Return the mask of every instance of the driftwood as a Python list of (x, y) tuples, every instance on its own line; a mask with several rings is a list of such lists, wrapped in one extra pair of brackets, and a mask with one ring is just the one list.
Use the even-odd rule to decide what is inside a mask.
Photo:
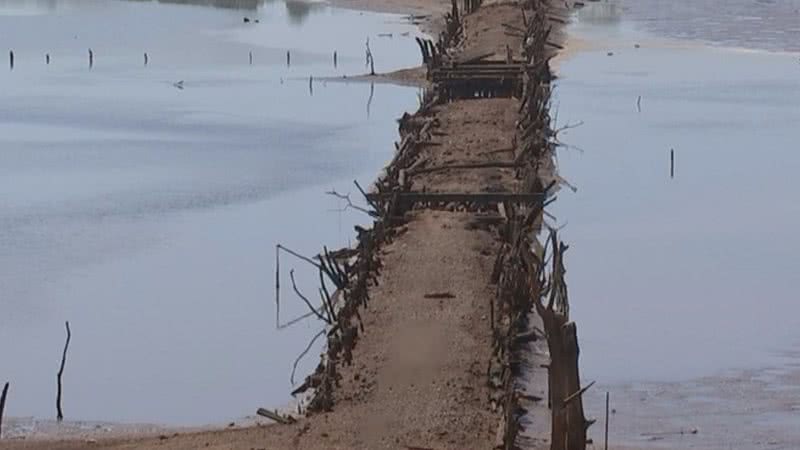
[(4, 410), (8, 391), (9, 389), (10, 383), (6, 382), (2, 391), (2, 394), (0, 394), (0, 437), (2, 437), (2, 426)]
[(280, 424), (287, 425), (295, 423), (296, 421), (295, 419), (289, 416), (284, 416), (277, 413), (264, 408), (259, 408), (256, 413), (261, 416), (266, 417)]
[(57, 395), (56, 399), (57, 417), (57, 421), (61, 422), (63, 420), (62, 399), (62, 378), (66, 362), (67, 353), (71, 338), (71, 332), (69, 322), (65, 322), (66, 332), (66, 338), (65, 345), (63, 350), (60, 368), (57, 374)]
[(315, 335), (304, 350), (298, 356), (295, 360), (293, 364), (292, 371), (290, 376), (290, 380), (291, 384), (295, 384), (294, 378), (298, 364), (302, 359), (310, 350), (313, 346), (317, 339), (325, 334), (325, 330), (322, 330)]

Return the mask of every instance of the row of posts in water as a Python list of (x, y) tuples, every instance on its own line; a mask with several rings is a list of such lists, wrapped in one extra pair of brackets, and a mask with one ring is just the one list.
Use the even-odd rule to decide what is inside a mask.
[[(15, 65), (15, 54), (13, 50), (9, 50), (9, 66), (12, 71)], [(92, 68), (94, 64), (94, 53), (92, 49), (88, 49), (88, 64), (89, 68)], [(333, 64), (334, 68), (338, 67), (338, 56), (337, 51), (333, 51)], [(290, 51), (286, 51), (286, 63), (287, 67), (291, 67), (291, 55)], [(149, 65), (149, 55), (145, 52), (143, 55), (144, 66)], [(52, 60), (49, 53), (45, 53), (45, 61), (48, 66)], [(249, 64), (252, 65), (254, 61), (253, 52), (249, 51)]]

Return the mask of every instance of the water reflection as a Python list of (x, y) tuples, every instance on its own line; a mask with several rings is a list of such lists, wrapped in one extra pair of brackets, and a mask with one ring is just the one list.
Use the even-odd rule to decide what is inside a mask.
[(670, 37), (704, 41), (726, 46), (756, 48), (777, 51), (800, 51), (800, 0), (782, 0), (778, 1), (764, 0), (727, 0), (723, 2), (711, 0), (641, 0), (626, 2), (619, 0), (610, 0), (602, 3), (587, 3), (587, 14), (596, 14), (589, 10), (601, 10), (604, 15), (616, 4), (618, 10), (624, 9), (627, 20), (648, 31)]
[[(311, 1), (295, 0), (124, 0), (125, 2), (140, 3), (155, 3), (169, 5), (185, 5), (209, 7), (255, 13), (261, 9), (278, 5), (284, 4), (287, 15), (292, 24), (300, 25), (315, 11), (327, 7), (324, 3)], [(78, 1), (74, 0), (0, 0), (0, 15), (23, 15), (46, 14), (82, 8), (84, 9), (99, 8), (104, 6), (105, 0)]]
[(621, 21), (623, 10), (621, 5), (613, 1), (607, 1), (601, 2), (590, 3), (584, 7), (578, 10), (578, 19), (582, 22), (597, 24), (613, 24)]
[(302, 24), (309, 15), (315, 10), (325, 6), (324, 4), (305, 1), (285, 0), (285, 8), (291, 23), (296, 24)]

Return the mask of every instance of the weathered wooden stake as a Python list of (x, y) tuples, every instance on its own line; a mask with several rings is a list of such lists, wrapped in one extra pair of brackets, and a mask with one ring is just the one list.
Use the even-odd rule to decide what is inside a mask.
[(309, 76), (309, 89), (310, 95), (313, 95), (313, 76)]
[(604, 450), (608, 450), (608, 445), (609, 423), (609, 399), (610, 395), (609, 392), (606, 392), (605, 415), (605, 423), (604, 446)]
[(145, 51), (144, 56), (144, 66), (147, 66), (149, 61), (149, 58), (147, 53)]
[(337, 51), (334, 51), (333, 54), (333, 60), (334, 68), (337, 68), (338, 63), (337, 60)]
[(252, 65), (253, 63), (253, 55), (251, 50), (249, 53), (249, 64)]
[(65, 366), (67, 353), (71, 337), (71, 333), (69, 323), (67, 320), (65, 323), (67, 335), (64, 348), (62, 355), (61, 365), (59, 371), (57, 375), (57, 396), (56, 400), (57, 414), (57, 421), (61, 422), (63, 419), (63, 412), (61, 403), (62, 395), (62, 378)]
[(46, 55), (46, 64), (49, 65), (50, 63), (50, 56), (48, 52)]
[(12, 49), (10, 52), (9, 50), (9, 56), (10, 70), (13, 70), (14, 68), (14, 53)]
[(2, 427), (3, 415), (6, 401), (7, 395), (9, 388), (9, 382), (6, 382), (3, 389), (2, 393), (0, 396), (0, 439), (2, 436)]
[(286, 55), (286, 59), (287, 67), (290, 67), (291, 62), (290, 51), (287, 50)]
[(670, 164), (671, 162), (670, 169), (670, 177), (673, 178), (674, 178), (674, 161), (675, 163), (674, 156), (674, 149), (671, 149), (670, 154)]
[(640, 114), (641, 112), (641, 101), (642, 97), (640, 96), (638, 96), (637, 101), (637, 110)]
[(88, 50), (89, 58), (89, 68), (91, 69), (93, 66), (93, 60), (94, 58), (92, 49), (90, 49)]
[(374, 58), (369, 45), (369, 38), (367, 38), (366, 43), (366, 61), (370, 68), (370, 75), (373, 76), (375, 75), (374, 64)]

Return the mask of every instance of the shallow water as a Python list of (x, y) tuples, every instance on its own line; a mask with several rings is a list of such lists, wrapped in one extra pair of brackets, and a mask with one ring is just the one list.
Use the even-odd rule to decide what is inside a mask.
[(605, 0), (598, 3), (590, 3), (590, 7), (580, 12), (584, 19), (601, 20), (607, 24), (626, 24), (657, 35), (702, 42), (720, 46), (754, 48), (776, 51), (800, 51), (800, 0), (727, 0), (723, 2), (710, 0)]
[[(280, 406), (288, 401), (290, 365), (320, 326), (312, 321), (283, 331), (275, 331), (274, 245), (279, 242), (307, 254), (349, 244), (353, 224), (365, 219), (323, 193), (333, 187), (342, 192), (354, 191), (353, 178), (366, 185), (389, 158), (396, 132), (395, 118), (416, 106), (416, 90), (388, 85), (315, 81), (310, 87), (308, 77), (364, 73), (365, 39), (369, 37), (378, 72), (418, 64), (414, 27), (397, 16), (360, 13), (316, 5), (305, 9), (279, 2), (215, 2), (228, 8), (148, 2), (66, 1), (0, 1), (0, 45), (15, 49), (14, 70), (0, 70), (0, 352), (0, 380), (12, 382), (6, 416), (54, 417), (55, 377), (65, 336), (64, 321), (69, 320), (73, 333), (64, 380), (64, 407), (67, 420), (100, 420), (194, 425), (224, 421), (253, 413), (258, 406)], [(318, 276), (300, 264), (286, 259), (284, 269), (297, 268), (300, 288), (313, 294)], [(282, 315), (285, 321), (304, 311), (301, 303), (285, 293)], [(306, 370), (317, 362), (313, 351), (300, 369)], [(338, 50), (338, 68), (332, 67), (333, 50)], [(94, 52), (93, 68), (88, 66), (88, 48)], [(242, 17), (259, 18), (260, 23), (244, 23)], [(286, 49), (291, 50), (291, 67), (286, 67)]]
[[(792, 387), (798, 371), (786, 353), (800, 346), (800, 311), (794, 293), (794, 274), (800, 249), (796, 235), (800, 214), (794, 198), (800, 161), (796, 148), (800, 118), (800, 70), (796, 55), (706, 47), (693, 42), (666, 41), (663, 36), (642, 33), (624, 14), (610, 21), (608, 11), (582, 11), (572, 33), (592, 46), (561, 65), (555, 102), (560, 125), (582, 121), (583, 125), (561, 132), (561, 140), (572, 147), (559, 152), (560, 173), (578, 187), (577, 193), (562, 192), (552, 211), (564, 227), (561, 237), (572, 246), (567, 254), (573, 319), (579, 324), (582, 379), (599, 381), (585, 403), (591, 415), (602, 419), (605, 390), (611, 391), (612, 406), (619, 411), (612, 419), (612, 442), (633, 442), (640, 446), (663, 446), (675, 448), (797, 448), (800, 442), (794, 426), (792, 405), (800, 404), (800, 392)], [(768, 369), (788, 374), (765, 382), (752, 381), (757, 374), (768, 376)], [(675, 177), (670, 178), (670, 149), (675, 151)], [(592, 435), (600, 442), (603, 426), (595, 426)], [(698, 427), (700, 434), (679, 434)]]

